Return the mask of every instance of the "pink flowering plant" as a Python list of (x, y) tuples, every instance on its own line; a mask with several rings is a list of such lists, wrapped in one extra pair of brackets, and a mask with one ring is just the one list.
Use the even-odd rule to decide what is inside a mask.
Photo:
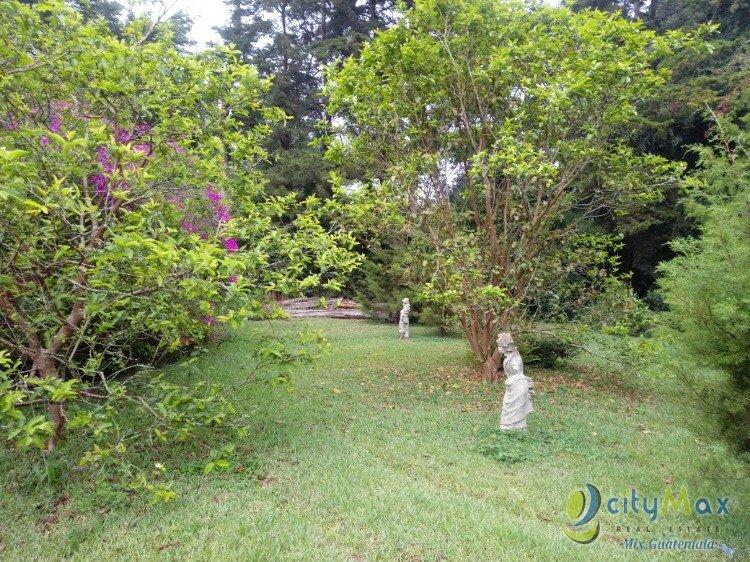
[[(336, 291), (359, 261), (351, 235), (324, 225), (320, 201), (267, 197), (258, 163), (265, 155), (260, 145), (272, 122), (283, 117), (279, 110), (262, 105), (261, 96), (269, 84), (253, 68), (240, 63), (230, 48), (219, 48), (192, 55), (177, 52), (167, 39), (144, 41), (138, 21), (118, 40), (100, 23), (85, 23), (62, 2), (44, 2), (31, 7), (12, 1), (1, 6), (0, 35), (7, 39), (0, 49), (0, 257), (0, 431), (17, 446), (54, 450), (69, 430), (89, 430), (105, 409), (88, 402), (117, 400), (133, 390), (113, 383), (113, 377), (148, 368), (188, 347), (199, 345), (221, 327), (246, 319), (280, 315), (268, 301), (271, 290), (294, 294), (317, 286)], [(201, 397), (182, 389), (195, 412), (157, 420), (163, 437), (171, 420), (188, 429), (200, 421), (222, 423), (228, 416), (215, 392), (204, 389)], [(304, 350), (316, 339), (306, 335), (298, 352), (274, 354), (287, 364), (310, 355)], [(139, 385), (165, 395), (174, 390), (160, 385)], [(97, 443), (98, 450), (114, 454), (116, 447)], [(214, 407), (225, 413), (208, 416)]]

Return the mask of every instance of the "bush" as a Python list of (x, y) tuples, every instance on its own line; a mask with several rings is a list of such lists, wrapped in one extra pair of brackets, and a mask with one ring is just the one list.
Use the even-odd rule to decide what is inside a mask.
[(635, 296), (631, 287), (621, 280), (615, 277), (608, 277), (601, 287), (599, 292), (578, 316), (577, 320), (590, 326), (608, 333), (634, 336), (643, 334), (653, 327), (654, 316), (644, 302)]
[[(133, 372), (202, 343), (220, 325), (269, 316), (268, 294), (275, 290), (290, 294), (318, 286), (336, 291), (358, 260), (351, 237), (339, 229), (322, 227), (320, 201), (268, 196), (257, 165), (264, 156), (261, 144), (270, 122), (281, 118), (280, 110), (265, 107), (260, 101), (269, 84), (226, 47), (191, 55), (178, 52), (167, 38), (147, 40), (148, 22), (134, 20), (117, 39), (102, 22), (86, 22), (63, 2), (54, 0), (29, 7), (16, 1), (0, 2), (0, 84), (3, 94), (0, 104), (0, 428), (13, 445), (53, 448), (66, 432), (66, 421), (89, 419), (67, 415), (92, 395), (109, 401), (115, 375)], [(279, 361), (285, 353), (270, 344), (268, 361)]]
[(523, 359), (525, 365), (538, 365), (547, 368), (554, 368), (559, 360), (568, 357), (572, 352), (571, 342), (552, 334), (528, 332), (519, 335), (516, 342)]
[(418, 314), (417, 319), (420, 324), (436, 328), (441, 335), (445, 335), (458, 325), (451, 315), (449, 310), (436, 304), (432, 305), (424, 306)]

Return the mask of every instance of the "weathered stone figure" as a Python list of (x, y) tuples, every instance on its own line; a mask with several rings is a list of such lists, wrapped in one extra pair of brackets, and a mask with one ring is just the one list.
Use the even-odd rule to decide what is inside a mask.
[(533, 381), (523, 374), (523, 362), (511, 335), (507, 333), (500, 333), (497, 338), (498, 350), (504, 355), (503, 366), (506, 377), (506, 389), (504, 397), (500, 421), (501, 430), (508, 430), (525, 429), (527, 424), (526, 419), (527, 415), (534, 410), (531, 400)]
[(399, 334), (402, 339), (409, 339), (409, 322), (410, 306), (410, 302), (408, 298), (404, 298), (402, 301), (402, 308), (400, 312), (399, 318), (398, 329)]

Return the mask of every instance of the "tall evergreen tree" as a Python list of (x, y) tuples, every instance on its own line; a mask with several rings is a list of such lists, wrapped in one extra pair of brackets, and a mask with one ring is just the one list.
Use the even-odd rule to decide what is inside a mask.
[(122, 27), (121, 16), (124, 10), (123, 6), (116, 0), (70, 0), (71, 6), (81, 13), (86, 21), (103, 18), (112, 32), (119, 36)]
[(389, 24), (393, 17), (394, 0), (370, 0), (362, 4), (353, 0), (224, 0), (231, 12), (228, 24), (218, 30), (225, 42), (234, 44), (246, 61), (255, 64), (264, 76), (274, 76), (274, 81), (266, 102), (283, 109), (289, 117), (285, 123), (276, 127), (269, 139), (269, 163), (266, 171), (272, 188), (282, 192), (294, 191), (306, 194), (315, 193), (326, 195), (328, 166), (324, 160), (322, 150), (312, 144), (325, 127), (326, 114), (321, 94), (323, 66), (339, 57), (346, 57), (357, 52), (362, 42), (372, 36), (375, 30)]
[[(113, 34), (121, 38), (123, 26), (135, 17), (132, 11), (126, 13), (125, 8), (120, 0), (68, 0), (68, 4), (83, 16), (84, 21), (103, 19)], [(168, 28), (172, 34), (172, 43), (179, 49), (183, 50), (187, 47), (194, 44), (189, 35), (193, 22), (187, 12), (180, 10), (171, 15), (152, 31), (149, 40), (155, 40), (157, 36)], [(33, 5), (38, 3), (42, 0), (20, 0), (22, 4)]]

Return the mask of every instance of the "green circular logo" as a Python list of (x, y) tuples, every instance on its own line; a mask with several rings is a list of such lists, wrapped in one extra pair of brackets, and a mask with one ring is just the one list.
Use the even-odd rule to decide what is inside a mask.
[(587, 544), (592, 542), (598, 537), (600, 529), (599, 521), (595, 519), (601, 505), (601, 495), (597, 487), (587, 483), (585, 489), (576, 489), (571, 492), (566, 505), (566, 512), (570, 522), (563, 527), (564, 534), (579, 544)]

